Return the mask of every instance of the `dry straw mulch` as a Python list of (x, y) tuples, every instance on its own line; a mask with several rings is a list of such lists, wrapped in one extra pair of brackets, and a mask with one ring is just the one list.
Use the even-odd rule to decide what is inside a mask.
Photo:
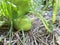
[[(25, 44), (24, 45), (59, 45), (59, 43), (60, 39), (59, 41), (60, 36), (58, 35), (59, 33), (60, 28), (59, 24), (60, 26), (60, 21), (58, 20), (56, 20), (55, 25), (56, 28), (52, 29), (55, 30), (51, 33), (48, 33), (45, 28), (41, 20), (33, 15), (30, 15), (30, 18), (34, 20), (32, 21), (32, 25), (33, 25), (31, 30), (27, 32), (23, 32), (25, 33)], [(9, 43), (9, 38), (8, 37), (10, 36), (6, 36), (7, 35), (9, 31), (7, 30), (9, 29), (7, 25), (3, 26), (0, 30), (0, 45), (8, 45)], [(11, 40), (12, 38), (11, 43), (11, 45), (23, 45), (23, 40), (21, 39), (23, 39), (22, 34), (21, 32), (13, 31), (12, 34)], [(43, 15), (46, 19), (50, 20), (51, 17), (43, 14)], [(33, 19), (34, 17), (36, 19)], [(7, 37), (3, 37), (5, 36)], [(33, 17), (32, 18), (32, 16), (33, 16)], [(58, 38), (57, 39), (57, 37), (58, 37)]]

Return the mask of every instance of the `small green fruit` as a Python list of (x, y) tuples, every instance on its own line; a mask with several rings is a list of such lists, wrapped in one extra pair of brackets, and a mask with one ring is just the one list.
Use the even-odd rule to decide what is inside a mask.
[(32, 25), (30, 19), (27, 17), (22, 17), (24, 18), (19, 18), (14, 20), (14, 26), (17, 30), (18, 28), (18, 31), (22, 31), (22, 29), (25, 31), (27, 31), (31, 29)]

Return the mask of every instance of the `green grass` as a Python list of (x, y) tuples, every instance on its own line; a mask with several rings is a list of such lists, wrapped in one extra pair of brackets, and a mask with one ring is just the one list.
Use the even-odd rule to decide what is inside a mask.
[[(1, 13), (0, 13), (3, 17), (4, 16), (9, 19), (11, 27), (10, 25), (10, 29), (7, 36), (9, 36), (9, 44), (7, 45), (13, 45), (11, 43), (12, 39), (12, 35), (13, 25), (13, 20), (16, 19), (19, 14), (18, 13), (19, 10), (17, 10), (17, 6), (10, 2), (6, 1), (2, 1), (0, 7), (0, 9)], [(23, 45), (25, 45), (25, 37), (23, 29), (22, 31), (23, 43)], [(1, 12), (1, 10), (2, 10), (2, 11)], [(23, 16), (23, 15), (22, 14), (22, 16)], [(5, 35), (5, 37), (6, 37), (6, 36)]]
[[(42, 21), (44, 25), (47, 30), (47, 32), (49, 32), (50, 34), (51, 30), (49, 28), (49, 24), (47, 22), (45, 18), (43, 18), (43, 16), (41, 14), (47, 7), (49, 3), (49, 1), (44, 8), (43, 7), (43, 11), (42, 9), (39, 13), (34, 9), (34, 7), (31, 8), (34, 10), (32, 10), (35, 15), (36, 13), (36, 16), (40, 18)], [(36, 3), (37, 6), (37, 3), (36, 2), (32, 1), (32, 6), (35, 6), (33, 4)]]
[[(57, 12), (58, 8), (59, 5), (57, 4), (59, 4), (58, 1), (59, 0), (54, 0), (54, 2), (51, 1), (53, 0), (49, 0), (41, 11), (40, 9), (40, 12), (38, 12), (36, 11), (34, 6), (38, 5), (36, 2), (32, 1), (31, 5), (32, 3), (32, 11), (35, 15), (36, 13), (36, 16), (40, 18), (42, 21), (47, 31), (47, 32), (51, 33), (52, 32), (54, 23), (55, 23), (56, 17)], [(53, 8), (53, 15), (51, 20), (52, 20), (50, 24), (48, 24), (48, 22), (46, 20), (41, 14), (50, 4)], [(39, 3), (40, 5), (42, 4), (40, 3)]]

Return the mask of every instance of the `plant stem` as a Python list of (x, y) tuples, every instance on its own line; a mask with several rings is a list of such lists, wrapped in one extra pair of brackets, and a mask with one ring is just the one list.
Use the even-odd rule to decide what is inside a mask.
[(22, 33), (23, 41), (23, 45), (27, 45), (25, 43), (25, 37), (23, 29), (22, 28)]
[(12, 38), (12, 33), (13, 25), (13, 21), (11, 21), (10, 33), (9, 36), (9, 43), (10, 41), (9, 45), (13, 45), (11, 44)]
[(53, 12), (52, 21), (54, 23), (56, 19), (56, 16), (58, 8), (58, 0), (54, 0), (53, 8)]

